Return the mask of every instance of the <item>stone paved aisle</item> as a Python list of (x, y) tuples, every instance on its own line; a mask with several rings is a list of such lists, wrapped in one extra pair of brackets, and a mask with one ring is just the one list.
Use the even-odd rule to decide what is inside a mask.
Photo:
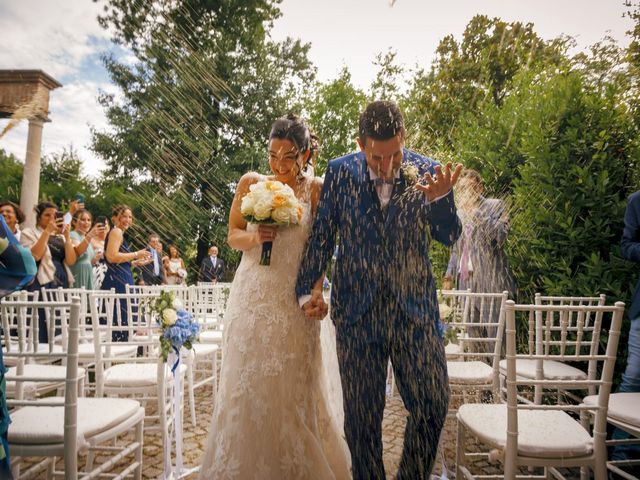
[[(398, 467), (402, 446), (405, 425), (406, 411), (398, 395), (387, 400), (383, 423), (384, 461), (388, 479), (394, 478)], [(201, 389), (196, 398), (198, 421), (198, 425), (194, 427), (189, 420), (185, 418), (184, 449), (185, 463), (189, 466), (197, 466), (206, 441), (208, 425), (212, 409), (211, 397)], [(144, 451), (144, 465), (143, 478), (155, 479), (162, 474), (162, 448), (157, 436), (146, 436)], [(445, 451), (449, 459), (446, 463), (451, 467), (455, 453), (455, 430), (448, 427), (445, 436)], [(440, 473), (440, 465), (436, 468)], [(195, 479), (195, 474), (190, 477)]]
[[(383, 421), (383, 430), (384, 460), (387, 479), (394, 479), (396, 474), (402, 449), (404, 431), (407, 413), (398, 394), (392, 398), (388, 398)], [(199, 462), (206, 442), (208, 426), (213, 404), (210, 392), (200, 389), (196, 397), (198, 425), (194, 427), (189, 419), (185, 418), (184, 439), (184, 450), (185, 466), (196, 466)], [(143, 479), (158, 479), (162, 473), (163, 463), (163, 453), (159, 435), (145, 435)], [(456, 432), (454, 420), (447, 420), (441, 444), (444, 451), (445, 461), (449, 470), (453, 470), (455, 462), (455, 448)], [(487, 461), (481, 459), (475, 462), (474, 472), (492, 475), (499, 474), (502, 466), (491, 464)], [(440, 476), (441, 472), (441, 463), (439, 460), (433, 473)], [(578, 478), (577, 476), (567, 475), (568, 479)], [(194, 479), (196, 475), (190, 475), (189, 480)]]

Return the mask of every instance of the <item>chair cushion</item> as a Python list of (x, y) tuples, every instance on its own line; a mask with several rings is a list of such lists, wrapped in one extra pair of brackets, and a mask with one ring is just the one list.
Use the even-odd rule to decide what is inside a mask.
[(219, 350), (219, 345), (212, 343), (195, 343), (191, 345), (196, 356), (204, 356), (209, 355)]
[[(640, 393), (616, 393), (609, 396), (608, 415), (612, 419), (640, 428)], [(585, 405), (597, 405), (598, 395), (593, 395), (584, 398)]]
[[(575, 420), (564, 411), (550, 410), (523, 410), (518, 410), (518, 454), (523, 456), (556, 458), (586, 456), (593, 452), (593, 440), (587, 431)], [(507, 406), (503, 404), (465, 404), (460, 406), (457, 415), (458, 421), (467, 426), (468, 429), (482, 441), (502, 449), (506, 448), (507, 434)]]
[(469, 361), (467, 362), (447, 362), (449, 381), (452, 384), (487, 384), (493, 382), (493, 369), (485, 363), (480, 361)]
[[(16, 445), (46, 445), (64, 443), (64, 407), (37, 406), (33, 405), (21, 408), (11, 413), (11, 424), (8, 434), (9, 443)], [(131, 399), (111, 398), (88, 398), (82, 397), (78, 399), (77, 421), (78, 429), (77, 433), (79, 450), (87, 447), (92, 437), (112, 428), (133, 416), (141, 408), (139, 402)], [(50, 397), (40, 401), (65, 400), (59, 397)]]
[[(125, 344), (121, 345), (111, 345), (111, 356), (122, 357), (135, 357), (137, 352), (137, 345), (130, 345)], [(78, 345), (78, 349), (79, 357), (83, 360), (95, 358), (95, 349), (93, 343), (83, 343)]]
[[(543, 361), (544, 378), (556, 380), (587, 380), (587, 374), (579, 369), (561, 362), (550, 360)], [(519, 358), (516, 361), (516, 371), (518, 376), (532, 379), (536, 379), (536, 360), (523, 359)], [(506, 375), (507, 368), (505, 359), (500, 361), (500, 370), (503, 375)]]
[[(22, 382), (25, 396), (30, 397), (35, 396), (37, 391), (49, 391), (66, 380), (66, 367), (58, 365), (38, 364), (25, 364), (23, 376), (28, 377), (35, 378), (39, 381), (30, 381)], [(16, 383), (13, 379), (17, 377), (17, 367), (10, 367), (7, 371), (6, 375), (7, 381), (6, 387), (10, 397), (14, 391), (15, 393)], [(85, 376), (85, 369), (78, 366), (78, 376)]]
[(221, 344), (223, 340), (223, 332), (220, 330), (207, 330), (200, 333), (199, 336), (199, 343), (212, 343)]
[[(105, 370), (104, 375), (104, 383), (105, 387), (149, 387), (157, 385), (157, 363), (124, 363), (117, 364)], [(183, 375), (186, 370), (184, 363), (180, 363), (180, 371)], [(172, 376), (171, 371), (167, 370), (167, 380)]]
[(449, 342), (445, 347), (445, 354), (448, 356), (456, 356), (462, 352), (461, 346), (458, 344), (453, 343)]

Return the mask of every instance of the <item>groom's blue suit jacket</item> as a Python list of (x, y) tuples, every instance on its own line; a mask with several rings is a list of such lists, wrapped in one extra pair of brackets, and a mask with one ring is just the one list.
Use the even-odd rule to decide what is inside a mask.
[[(356, 322), (370, 307), (374, 299), (383, 291), (389, 291), (394, 295), (403, 311), (418, 320), (439, 322), (435, 284), (428, 255), (430, 237), (450, 246), (460, 236), (461, 226), (457, 216), (452, 192), (438, 201), (428, 204), (425, 200), (424, 194), (412, 187), (413, 182), (402, 173), (395, 181), (392, 196), (386, 211), (381, 208), (374, 184), (370, 179), (364, 154), (359, 152), (330, 161), (325, 175), (325, 179), (314, 223), (297, 281), (296, 290), (298, 297), (310, 293), (315, 282), (322, 276), (334, 251), (336, 239), (339, 243), (337, 259), (332, 275), (331, 318), (336, 324)], [(408, 150), (404, 150), (404, 164), (416, 165), (420, 178), (426, 172), (434, 173), (434, 167), (439, 163)]]

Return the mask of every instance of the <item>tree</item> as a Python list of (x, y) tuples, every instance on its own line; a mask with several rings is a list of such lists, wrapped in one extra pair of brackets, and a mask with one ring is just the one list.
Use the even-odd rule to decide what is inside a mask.
[(560, 65), (567, 61), (565, 54), (570, 40), (561, 38), (545, 41), (536, 34), (531, 23), (509, 22), (476, 14), (465, 28), (461, 42), (451, 34), (442, 39), (436, 50), (436, 58), (429, 72), (418, 71), (414, 77), (405, 102), (405, 111), (413, 144), (425, 151), (435, 148), (449, 148), (455, 131), (463, 115), (477, 111), (477, 107), (485, 98), (499, 107), (512, 89), (512, 80), (519, 71), (528, 69), (540, 64), (547, 65)]
[(1, 199), (3, 200), (8, 200), (19, 203), (23, 168), (23, 164), (12, 154), (7, 153), (5, 150), (0, 149), (0, 170), (2, 173), (0, 176), (0, 192), (3, 192)]
[(385, 100), (398, 101), (401, 95), (400, 86), (404, 72), (404, 68), (396, 63), (397, 52), (390, 49), (385, 54), (379, 53), (373, 63), (378, 69), (376, 76), (371, 85), (370, 90), (370, 100)]
[(43, 157), (41, 166), (40, 185), (40, 198), (52, 201), (62, 208), (66, 208), (75, 193), (81, 193), (85, 196), (86, 202), (86, 206), (89, 207), (93, 205), (97, 192), (92, 180), (82, 174), (81, 170), (82, 166), (82, 161), (78, 156), (76, 152), (71, 145), (69, 148), (65, 148), (60, 152)]
[(249, 0), (245, 2), (216, 2), (209, 0), (164, 0), (132, 3), (126, 0), (109, 0), (100, 22), (114, 31), (114, 39), (132, 51), (138, 61), (132, 68), (111, 57), (105, 57), (105, 64), (112, 80), (122, 91), (122, 102), (107, 94), (100, 98), (113, 132), (95, 132), (93, 145), (96, 152), (104, 158), (108, 166), (102, 184), (127, 182), (126, 192), (140, 207), (139, 214), (143, 229), (156, 231), (188, 251), (194, 251), (197, 261), (204, 257), (211, 243), (225, 245), (227, 212), (232, 199), (235, 183), (244, 171), (266, 169), (266, 140), (272, 120), (290, 110), (300, 108), (298, 101), (316, 74), (307, 59), (308, 46), (289, 39), (282, 42), (271, 42), (267, 32), (279, 12), (276, 0)]
[(360, 112), (365, 108), (367, 99), (365, 93), (352, 85), (349, 69), (345, 65), (336, 79), (323, 84), (318, 84), (303, 108), (308, 112), (309, 123), (319, 137), (321, 144), (320, 154), (315, 173), (319, 175), (323, 173), (329, 160), (348, 154), (356, 149), (356, 140), (358, 133), (358, 124)]
[[(78, 156), (76, 151), (70, 146), (57, 153), (50, 154), (42, 158), (41, 165), (40, 188), (39, 197), (41, 201), (46, 200), (54, 202), (62, 208), (66, 208), (74, 193), (83, 193), (89, 202), (94, 202), (97, 192), (92, 180), (82, 174), (81, 169), (82, 161)], [(7, 193), (1, 198), (19, 203), (24, 165), (13, 155), (0, 150), (0, 169), (3, 173), (0, 177), (0, 190)]]

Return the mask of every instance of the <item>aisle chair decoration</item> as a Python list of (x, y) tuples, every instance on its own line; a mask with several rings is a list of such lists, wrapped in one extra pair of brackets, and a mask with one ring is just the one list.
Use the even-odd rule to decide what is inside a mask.
[(170, 441), (165, 442), (164, 463), (164, 478), (180, 478), (191, 473), (191, 470), (185, 471), (183, 467), (182, 448), (182, 411), (180, 402), (182, 393), (181, 376), (175, 372), (179, 372), (181, 358), (180, 353), (182, 348), (190, 350), (197, 339), (200, 328), (199, 324), (194, 320), (192, 314), (185, 309), (182, 300), (176, 298), (173, 292), (162, 290), (158, 298), (153, 301), (151, 309), (156, 315), (161, 328), (160, 341), (160, 354), (164, 362), (169, 362), (174, 379), (173, 396), (174, 427), (176, 451), (176, 464), (174, 472), (171, 462)]

